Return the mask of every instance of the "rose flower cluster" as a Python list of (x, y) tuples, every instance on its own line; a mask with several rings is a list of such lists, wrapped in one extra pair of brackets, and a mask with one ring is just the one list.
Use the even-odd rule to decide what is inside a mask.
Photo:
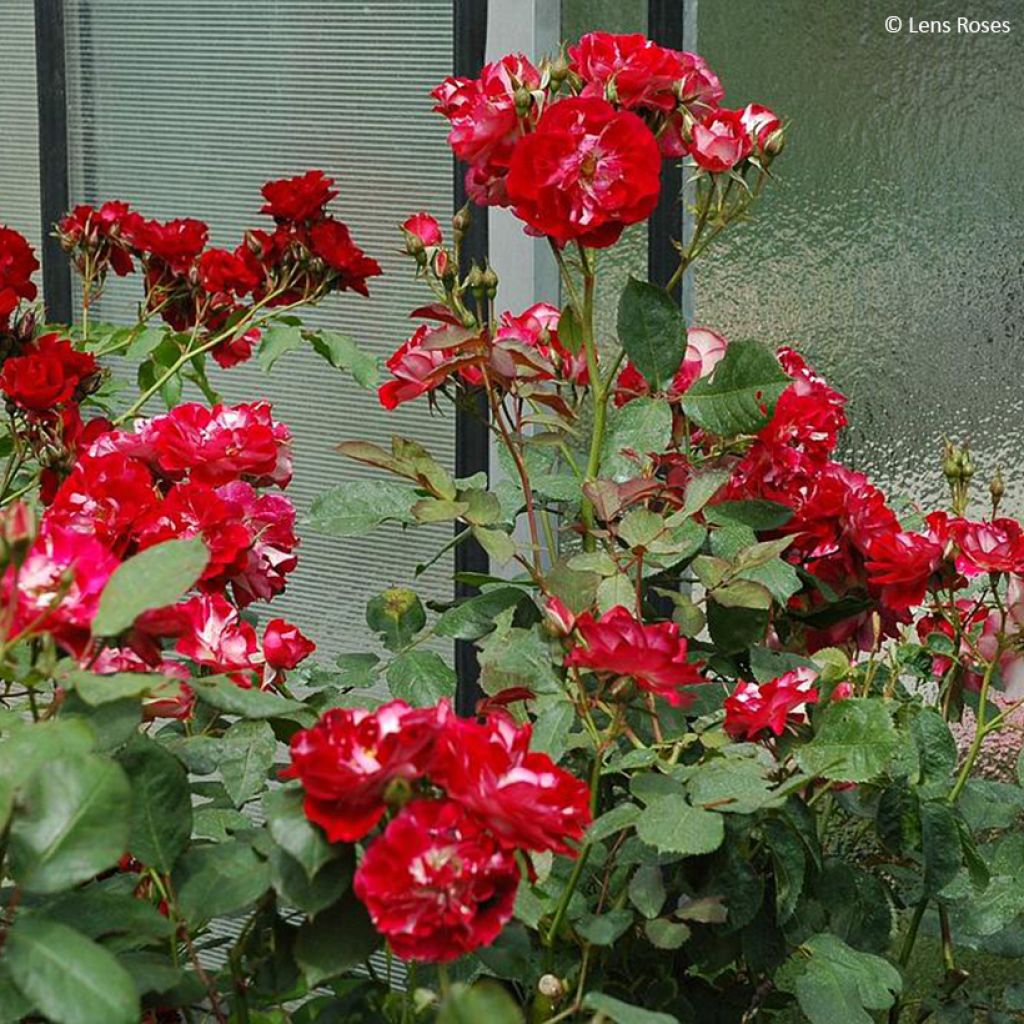
[[(590, 249), (614, 245), (627, 226), (648, 219), (658, 202), (662, 160), (689, 157), (700, 175), (739, 173), (750, 164), (765, 167), (782, 147), (782, 122), (768, 109), (755, 103), (739, 111), (720, 107), (723, 91), (718, 79), (699, 55), (663, 48), (640, 35), (587, 34), (560, 59), (538, 68), (520, 53), (485, 66), (478, 79), (449, 77), (433, 91), (437, 111), (450, 122), (449, 145), (466, 166), (467, 191), (478, 204), (510, 207), (530, 233), (548, 237), (558, 250), (572, 243)], [(446, 247), (438, 221), (424, 212), (413, 215), (403, 225), (407, 250), (438, 300), (412, 314), (424, 321), (387, 361), (394, 378), (380, 387), (380, 400), (387, 409), (436, 390), (453, 378), (506, 391), (514, 384), (534, 401), (563, 414), (570, 408), (558, 389), (586, 386), (589, 371), (577, 338), (572, 344), (559, 337), (560, 310), (541, 302), (517, 316), (504, 313), (495, 329), (476, 313), (494, 297), (497, 281), (492, 271), (475, 267), (460, 280), (458, 250), (468, 210), (457, 216), (452, 247)], [(636, 383), (627, 373), (623, 384)]]
[[(266, 183), (261, 190), (265, 201), (261, 211), (274, 219), (274, 230), (251, 229), (234, 249), (207, 247), (209, 227), (201, 221), (186, 217), (163, 222), (147, 219), (123, 202), (113, 201), (96, 208), (82, 204), (62, 219), (58, 227), (59, 240), (83, 278), (87, 304), (101, 293), (109, 272), (123, 277), (140, 267), (145, 285), (144, 311), (159, 316), (177, 331), (195, 331), (203, 338), (227, 329), (247, 308), (283, 306), (317, 301), (332, 291), (350, 289), (366, 295), (368, 278), (381, 274), (380, 266), (355, 244), (346, 225), (326, 212), (328, 203), (337, 196), (333, 180), (317, 169), (302, 175)], [(220, 365), (228, 367), (248, 359), (259, 336), (258, 328), (235, 337), (231, 332), (211, 352)]]
[[(185, 404), (165, 415), (138, 421), (133, 431), (106, 429), (83, 449), (68, 476), (57, 487), (21, 565), (9, 564), (3, 579), (4, 607), (9, 610), (2, 632), (9, 640), (46, 633), (94, 672), (153, 671), (188, 679), (189, 667), (230, 675), (239, 685), (272, 684), (278, 672), (295, 667), (314, 647), (295, 627), (277, 618), (266, 626), (262, 639), (239, 612), (254, 602), (269, 600), (285, 588), (287, 575), (297, 566), (294, 507), (277, 489), (287, 486), (291, 476), (290, 435), (286, 427), (272, 419), (267, 402), (232, 407)], [(196, 593), (175, 606), (145, 613), (116, 645), (97, 650), (89, 628), (105, 583), (122, 560), (166, 540), (200, 536), (210, 554)], [(188, 713), (187, 687), (175, 713)]]
[[(517, 726), (507, 714), (493, 714), (482, 722), (458, 718), (445, 701), (433, 708), (415, 709), (397, 700), (373, 710), (330, 709), (313, 728), (296, 733), (291, 742), (291, 763), (283, 777), (300, 779), (305, 795), (305, 814), (334, 842), (368, 841), (354, 878), (354, 890), (398, 957), (444, 963), (493, 942), (510, 918), (521, 874), (517, 851), (572, 853), (590, 821), (589, 790), (583, 782), (556, 766), (546, 754), (530, 751), (531, 726)], [(391, 809), (395, 812), (381, 832), (374, 832)]]

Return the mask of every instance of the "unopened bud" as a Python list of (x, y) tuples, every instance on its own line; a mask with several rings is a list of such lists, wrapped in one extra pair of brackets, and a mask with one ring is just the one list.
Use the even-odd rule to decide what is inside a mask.
[(464, 283), (466, 288), (473, 290), (475, 292), (483, 292), (485, 288), (484, 277), (484, 272), (479, 266), (474, 263), (467, 275)]
[(470, 204), (466, 203), (454, 216), (452, 222), (454, 235), (456, 242), (459, 242), (469, 228), (471, 223)]
[(0, 526), (2, 533), (3, 551), (6, 557), (5, 561), (20, 567), (32, 543), (35, 531), (34, 517), (31, 508), (18, 500), (4, 510), (2, 522)]
[(570, 66), (564, 52), (561, 53), (550, 63), (549, 70), (550, 81), (557, 86), (566, 80), (570, 72)]
[(538, 992), (543, 996), (553, 1001), (558, 1001), (563, 997), (566, 991), (566, 987), (563, 981), (553, 974), (545, 974), (538, 980)]
[(525, 117), (529, 112), (533, 104), (533, 97), (529, 90), (521, 86), (514, 92), (514, 101), (517, 114), (521, 117)]
[(414, 256), (419, 264), (424, 264), (426, 260), (425, 246), (419, 236), (407, 230), (404, 232), (405, 242), (405, 250), (407, 254)]
[(998, 467), (990, 483), (989, 488), (992, 503), (993, 517), (995, 516), (999, 505), (1005, 493), (1005, 482), (1000, 469)]
[(498, 275), (489, 265), (484, 270), (481, 276), (483, 288), (484, 288), (488, 298), (494, 298), (496, 294), (499, 280)]
[(784, 128), (780, 127), (771, 132), (765, 140), (762, 148), (764, 153), (771, 157), (775, 157), (781, 154), (784, 150), (786, 141)]
[(406, 778), (398, 776), (391, 779), (385, 788), (383, 796), (384, 803), (393, 810), (398, 810), (405, 806), (413, 796), (413, 790), (411, 782)]

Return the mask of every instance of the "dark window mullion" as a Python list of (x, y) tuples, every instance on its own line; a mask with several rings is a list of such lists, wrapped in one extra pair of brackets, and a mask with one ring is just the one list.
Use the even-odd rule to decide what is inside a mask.
[(72, 309), (70, 267), (53, 234), (54, 226), (67, 210), (69, 197), (68, 172), (67, 113), (63, 0), (35, 0), (35, 16), (40, 184), (40, 212), (42, 231), (42, 257), (43, 289), (47, 319), (51, 322), (70, 322)]

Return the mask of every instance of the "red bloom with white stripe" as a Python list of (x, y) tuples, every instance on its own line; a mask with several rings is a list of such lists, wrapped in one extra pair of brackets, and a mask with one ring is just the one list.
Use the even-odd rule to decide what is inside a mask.
[(740, 682), (725, 702), (725, 730), (735, 739), (753, 740), (762, 737), (766, 731), (780, 736), (788, 725), (802, 724), (806, 719), (806, 705), (819, 702), (819, 693), (816, 687), (817, 672), (802, 666), (764, 684)]

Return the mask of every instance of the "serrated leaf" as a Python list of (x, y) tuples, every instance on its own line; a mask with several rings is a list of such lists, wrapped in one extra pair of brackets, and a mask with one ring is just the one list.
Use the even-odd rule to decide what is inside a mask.
[(602, 450), (600, 472), (601, 477), (621, 482), (640, 475), (642, 465), (652, 453), (660, 453), (665, 451), (671, 439), (672, 425), (672, 412), (668, 404), (660, 399), (641, 397), (610, 413)]
[(388, 480), (357, 480), (331, 490), (316, 497), (312, 502), (308, 522), (311, 528), (317, 531), (339, 537), (353, 537), (364, 536), (382, 523), (390, 521), (406, 524), (414, 523), (416, 519), (412, 511), (413, 506), (421, 499), (413, 486)]
[(179, 906), (188, 921), (194, 923), (237, 912), (257, 901), (270, 886), (270, 870), (267, 862), (258, 857), (250, 845), (237, 841), (230, 841), (213, 845), (195, 846), (179, 859), (173, 874)]
[(288, 352), (301, 348), (303, 344), (303, 333), (301, 327), (287, 324), (274, 324), (263, 331), (257, 355), (257, 360), (260, 367), (267, 374), (279, 359)]
[(435, 651), (413, 650), (394, 657), (387, 670), (387, 681), (391, 695), (415, 707), (431, 707), (444, 698), (454, 699), (456, 680), (456, 674)]
[(597, 1011), (616, 1024), (679, 1024), (678, 1018), (670, 1014), (650, 1011), (624, 1002), (608, 995), (590, 992), (585, 996), (583, 1005), (587, 1009)]
[(243, 720), (235, 723), (225, 732), (218, 746), (218, 764), (224, 786), (236, 807), (241, 807), (264, 788), (274, 761), (277, 741), (272, 728), (266, 721)]
[(65, 924), (36, 917), (20, 917), (11, 930), (4, 953), (10, 974), (17, 986), (46, 1017), (55, 1024), (136, 1024), (141, 1014), (138, 994), (131, 977), (110, 952)]
[(866, 782), (880, 775), (888, 765), (898, 748), (899, 740), (885, 703), (877, 699), (852, 698), (829, 705), (815, 720), (816, 731), (813, 739), (795, 751), (797, 763), (808, 774), (841, 781)]
[(194, 679), (191, 685), (198, 700), (226, 713), (249, 719), (265, 719), (290, 716), (308, 710), (301, 702), (283, 697), (273, 692), (240, 687), (226, 677), (206, 677)]
[(376, 360), (360, 350), (355, 341), (349, 336), (325, 329), (307, 334), (315, 352), (336, 368), (348, 371), (359, 385), (366, 389), (373, 389), (377, 385), (379, 374)]
[(188, 780), (184, 767), (174, 756), (155, 741), (138, 736), (118, 758), (130, 781), (132, 789), (130, 851), (139, 861), (162, 872), (169, 872), (187, 845), (192, 832), (192, 804)]
[(525, 592), (519, 587), (498, 587), (468, 599), (442, 613), (435, 625), (435, 633), (442, 636), (466, 640), (476, 640), (490, 632), (494, 627), (494, 621), (501, 612), (517, 604), (525, 598)]
[(301, 865), (309, 878), (313, 878), (322, 867), (341, 852), (341, 847), (332, 847), (320, 830), (307, 819), (303, 809), (303, 792), (296, 788), (281, 788), (265, 793), (262, 801), (269, 831), (274, 841)]
[(174, 604), (193, 586), (203, 573), (209, 559), (209, 553), (201, 538), (168, 540), (136, 554), (118, 566), (104, 587), (92, 625), (93, 636), (113, 636), (128, 628), (142, 612)]
[(780, 394), (793, 382), (782, 369), (774, 355), (765, 347), (754, 341), (730, 342), (723, 357), (710, 376), (694, 382), (680, 400), (681, 407), (688, 417), (704, 429), (723, 437), (756, 433), (768, 423)]
[(9, 850), (11, 873), (16, 881), (30, 892), (54, 893), (71, 887), (113, 866), (128, 848), (131, 790), (128, 778), (118, 764), (109, 758), (87, 754), (66, 757), (39, 767), (25, 785), (10, 830)]
[(382, 941), (362, 904), (348, 892), (338, 904), (326, 909), (300, 927), (295, 943), (295, 958), (310, 986), (314, 987), (364, 961), (379, 947)]
[(689, 805), (681, 795), (656, 798), (641, 811), (636, 822), (636, 834), (644, 842), (662, 852), (694, 856), (712, 852), (724, 842), (724, 826), (722, 817), (718, 814)]
[(652, 283), (630, 277), (620, 297), (617, 318), (617, 331), (620, 344), (635, 367), (654, 390), (660, 390), (670, 382), (682, 363), (686, 350), (687, 338), (684, 320), (679, 306), (665, 290)]
[(654, 919), (661, 911), (666, 899), (666, 891), (660, 866), (655, 865), (640, 865), (629, 882), (628, 891), (629, 900), (640, 914), (647, 919)]

